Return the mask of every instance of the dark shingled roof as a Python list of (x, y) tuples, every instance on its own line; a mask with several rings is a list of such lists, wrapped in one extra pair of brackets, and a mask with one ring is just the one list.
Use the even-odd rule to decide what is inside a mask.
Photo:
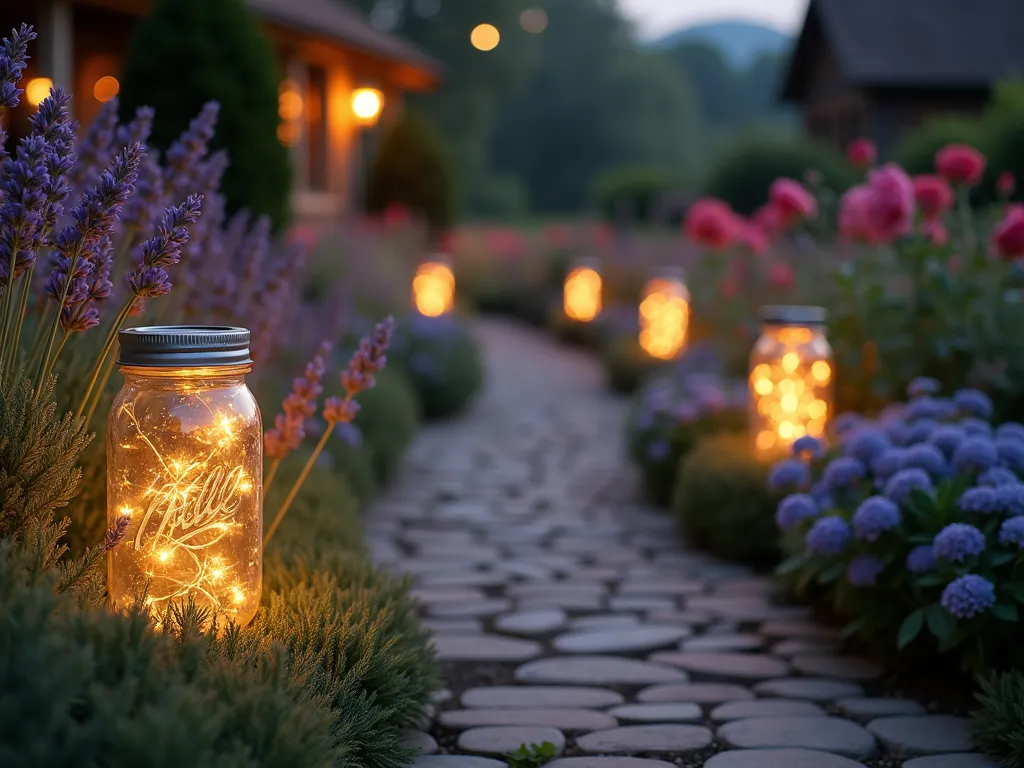
[(247, 0), (248, 4), (262, 17), (288, 28), (337, 40), (353, 48), (389, 59), (410, 64), (427, 71), (436, 77), (440, 69), (438, 62), (411, 44), (396, 36), (374, 29), (366, 18), (341, 0)]
[(1024, 74), (1024, 46), (1021, 42), (1021, 31), (1024, 27), (1024, 0), (812, 0), (790, 65), (784, 96), (789, 99), (798, 98), (811, 40), (819, 29), (847, 80), (860, 85), (885, 87), (958, 88), (988, 88), (995, 79)]

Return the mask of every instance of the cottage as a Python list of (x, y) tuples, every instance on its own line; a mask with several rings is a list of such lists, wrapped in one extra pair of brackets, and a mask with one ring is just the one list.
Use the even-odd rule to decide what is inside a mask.
[[(281, 72), (279, 140), (292, 149), (294, 174), (293, 206), (297, 218), (308, 220), (333, 218), (351, 209), (363, 152), (364, 134), (374, 128), (383, 109), (385, 119), (397, 109), (404, 93), (430, 90), (438, 84), (439, 66), (433, 59), (400, 38), (375, 30), (364, 17), (341, 0), (247, 0), (276, 51)], [(0, 7), (0, 29), (8, 30), (22, 21), (35, 25), (39, 35), (24, 81), (48, 86), (51, 81), (73, 89), (75, 117), (85, 125), (95, 117), (103, 102), (116, 95), (122, 62), (133, 26), (148, 9), (152, 0), (36, 0)], [(46, 91), (43, 87), (27, 90), (28, 101)], [(24, 121), (25, 115), (14, 115), (12, 122)], [(27, 103), (19, 110), (27, 113), (31, 106)]]
[(1019, 44), (1019, 31), (1024, 23), (1024, 0), (811, 0), (785, 79), (783, 99), (802, 107), (805, 133), (843, 148), (857, 136), (866, 136), (877, 142), (883, 157), (927, 117), (938, 114), (970, 114), (979, 112), (988, 101), (994, 81), (1024, 74), (1024, 47)]

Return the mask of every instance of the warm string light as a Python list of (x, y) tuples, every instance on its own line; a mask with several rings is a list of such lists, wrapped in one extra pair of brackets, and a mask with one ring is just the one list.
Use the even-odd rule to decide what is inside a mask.
[(445, 314), (451, 311), (454, 305), (455, 287), (455, 278), (451, 268), (448, 264), (441, 262), (425, 262), (419, 266), (413, 281), (413, 298), (417, 311), (424, 316), (435, 317)]
[(648, 283), (644, 290), (643, 298), (639, 306), (639, 344), (646, 353), (655, 358), (665, 360), (674, 359), (682, 350), (686, 342), (690, 312), (688, 291), (682, 281), (668, 278), (656, 278)]
[(804, 436), (823, 438), (831, 410), (831, 387), (833, 375), (831, 352), (822, 334), (805, 327), (767, 328), (758, 341), (752, 356), (750, 379), (751, 407), (751, 424), (755, 448), (759, 455), (768, 456), (784, 452), (797, 439)]
[(595, 319), (601, 310), (601, 302), (602, 280), (600, 275), (593, 267), (580, 266), (571, 270), (565, 280), (564, 287), (564, 310), (567, 317), (572, 320), (579, 322), (589, 322)]

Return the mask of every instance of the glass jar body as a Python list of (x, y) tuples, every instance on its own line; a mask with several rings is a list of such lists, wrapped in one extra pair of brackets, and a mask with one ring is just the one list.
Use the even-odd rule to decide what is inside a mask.
[(218, 615), (219, 620), (247, 624), (259, 606), (262, 582), (262, 424), (258, 405), (243, 380), (249, 366), (234, 366), (226, 368), (121, 368), (126, 380), (112, 406), (107, 430), (107, 520), (110, 527), (127, 515), (129, 520), (124, 539), (108, 553), (108, 584), (111, 603), (122, 610), (142, 598), (157, 622), (170, 605), (189, 598)]
[(639, 306), (639, 344), (646, 353), (657, 359), (672, 360), (682, 351), (685, 345), (689, 326), (690, 304), (690, 295), (685, 285), (681, 280), (665, 277), (651, 279), (644, 287), (643, 296)]
[(834, 363), (832, 350), (821, 326), (798, 326), (765, 324), (751, 354), (749, 383), (750, 401), (749, 407), (751, 434), (756, 455), (766, 458), (782, 455), (790, 449), (794, 441), (802, 436), (823, 437), (833, 409), (832, 391)]

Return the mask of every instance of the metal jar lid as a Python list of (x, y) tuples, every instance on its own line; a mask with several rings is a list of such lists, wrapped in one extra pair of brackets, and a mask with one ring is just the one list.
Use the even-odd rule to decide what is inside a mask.
[(152, 326), (122, 329), (118, 335), (120, 350), (117, 363), (123, 366), (152, 367), (218, 367), (252, 364), (249, 351), (250, 332), (246, 328), (223, 326), (199, 326), (179, 325), (175, 326)]
[(827, 320), (827, 311), (824, 307), (814, 306), (784, 305), (769, 305), (761, 308), (761, 319), (763, 323), (773, 325), (808, 326), (815, 326), (824, 325)]

